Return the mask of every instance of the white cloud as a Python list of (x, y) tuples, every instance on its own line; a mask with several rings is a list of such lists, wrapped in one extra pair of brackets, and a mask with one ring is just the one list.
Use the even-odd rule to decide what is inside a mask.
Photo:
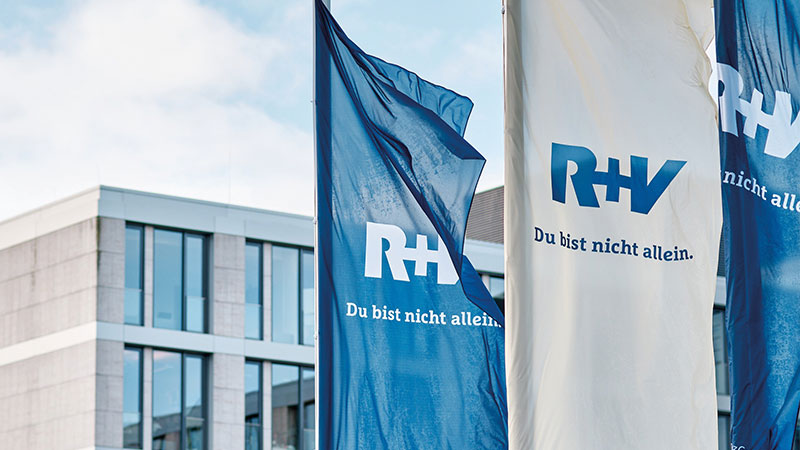
[[(34, 45), (27, 41), (0, 50), (0, 220), (99, 183), (309, 214), (312, 210), (312, 143), (309, 124), (291, 124), (278, 114), (271, 116), (259, 102), (276, 97), (275, 85), (286, 84), (287, 77), (280, 74), (282, 67), (302, 65), (294, 51), (309, 44), (278, 37), (282, 30), (267, 34), (244, 31), (217, 12), (188, 0), (88, 0), (54, 26), (51, 41)], [(294, 80), (282, 95), (297, 96), (311, 90)], [(288, 8), (286, 27), (290, 27), (296, 8)], [(307, 102), (303, 98), (282, 101)]]

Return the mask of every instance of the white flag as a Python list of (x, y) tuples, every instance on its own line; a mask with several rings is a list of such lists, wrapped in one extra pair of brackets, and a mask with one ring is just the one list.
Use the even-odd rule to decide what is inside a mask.
[(709, 2), (685, 0), (505, 0), (506, 166), (505, 226), (507, 327), (506, 342), (510, 446), (511, 450), (711, 450), (717, 448), (716, 399), (711, 325), (721, 219), (720, 170), (714, 103), (707, 91), (710, 66), (704, 50), (712, 17)]

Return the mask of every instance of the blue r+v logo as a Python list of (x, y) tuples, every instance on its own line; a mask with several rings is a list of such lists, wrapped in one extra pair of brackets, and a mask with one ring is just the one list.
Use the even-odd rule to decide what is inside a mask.
[(620, 188), (631, 190), (631, 211), (647, 215), (687, 161), (667, 160), (648, 184), (648, 157), (630, 156), (630, 176), (622, 175), (620, 171), (620, 160), (608, 157), (608, 172), (597, 171), (597, 158), (589, 148), (553, 143), (551, 157), (551, 183), (553, 200), (562, 203), (566, 203), (566, 194), (568, 165), (570, 161), (577, 165), (577, 171), (570, 176), (579, 205), (583, 207), (599, 207), (594, 185), (606, 185), (606, 201), (619, 202)]

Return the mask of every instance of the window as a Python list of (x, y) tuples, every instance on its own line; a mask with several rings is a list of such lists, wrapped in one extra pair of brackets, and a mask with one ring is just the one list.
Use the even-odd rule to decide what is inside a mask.
[(315, 413), (314, 386), (315, 381), (313, 369), (287, 365), (272, 364), (272, 450), (288, 450), (293, 449), (313, 450), (315, 446), (315, 426), (314, 417)]
[(262, 248), (262, 244), (248, 242), (245, 247), (245, 337), (253, 339), (262, 339), (262, 320), (263, 314), (262, 309), (263, 297)]
[(497, 304), (502, 313), (505, 314), (504, 307), (505, 292), (504, 289), (504, 278), (499, 276), (489, 276), (489, 284), (488, 288), (491, 295)]
[(207, 296), (206, 269), (206, 238), (200, 235), (157, 229), (154, 233), (154, 327), (199, 332), (206, 332), (206, 300)]
[(727, 348), (727, 335), (725, 325), (725, 310), (720, 308), (715, 308), (713, 312), (713, 322), (712, 326), (713, 340), (713, 347), (715, 362), (716, 383), (717, 393), (721, 395), (730, 395), (728, 359)]
[(134, 225), (126, 225), (125, 234), (125, 288), (124, 311), (124, 323), (132, 325), (143, 325), (143, 320), (143, 240), (144, 230), (142, 226)]
[(504, 277), (500, 276), (490, 275), (483, 274), (482, 277), (484, 284), (495, 301), (502, 313), (505, 314), (504, 307), (504, 300), (505, 296), (504, 287)]
[(301, 252), (302, 276), (301, 274), (302, 298), (301, 308), (302, 316), (301, 320), (302, 332), (302, 339), (301, 343), (305, 345), (314, 345), (314, 330), (315, 326), (314, 319), (315, 306), (314, 301), (314, 255), (313, 251), (305, 250)]
[(123, 395), (123, 447), (134, 449), (142, 449), (142, 444), (142, 351), (138, 348), (133, 348), (125, 347), (124, 352)]
[(718, 415), (718, 432), (719, 450), (731, 450), (730, 435), (731, 419), (729, 414), (721, 412)]
[(247, 361), (245, 364), (245, 450), (261, 450), (261, 445), (262, 403), (262, 389), (261, 362)]
[(272, 246), (272, 341), (291, 344), (314, 345), (313, 337), (314, 329), (314, 304), (313, 251), (289, 247)]
[(163, 351), (153, 351), (153, 422), (152, 426), (153, 440), (152, 450), (205, 450), (205, 365), (203, 356)]
[(301, 398), (303, 410), (303, 419), (302, 423), (303, 435), (302, 445), (304, 450), (315, 450), (315, 371), (311, 368), (302, 368)]

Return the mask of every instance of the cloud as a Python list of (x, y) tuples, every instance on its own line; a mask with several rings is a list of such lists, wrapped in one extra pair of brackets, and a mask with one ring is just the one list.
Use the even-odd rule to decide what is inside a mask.
[[(280, 6), (287, 17), (279, 29), (258, 33), (235, 24), (213, 9), (188, 0), (91, 0), (83, 2), (52, 25), (50, 40), (20, 38), (20, 42), (0, 48), (0, 220), (99, 183), (307, 214), (313, 209), (311, 124), (301, 120), (310, 116), (310, 75), (288, 76), (284, 68), (310, 66), (309, 42), (285, 38), (299, 16), (296, 5)], [(306, 115), (283, 115), (269, 104), (309, 105)], [(0, 31), (0, 36), (18, 36)]]

